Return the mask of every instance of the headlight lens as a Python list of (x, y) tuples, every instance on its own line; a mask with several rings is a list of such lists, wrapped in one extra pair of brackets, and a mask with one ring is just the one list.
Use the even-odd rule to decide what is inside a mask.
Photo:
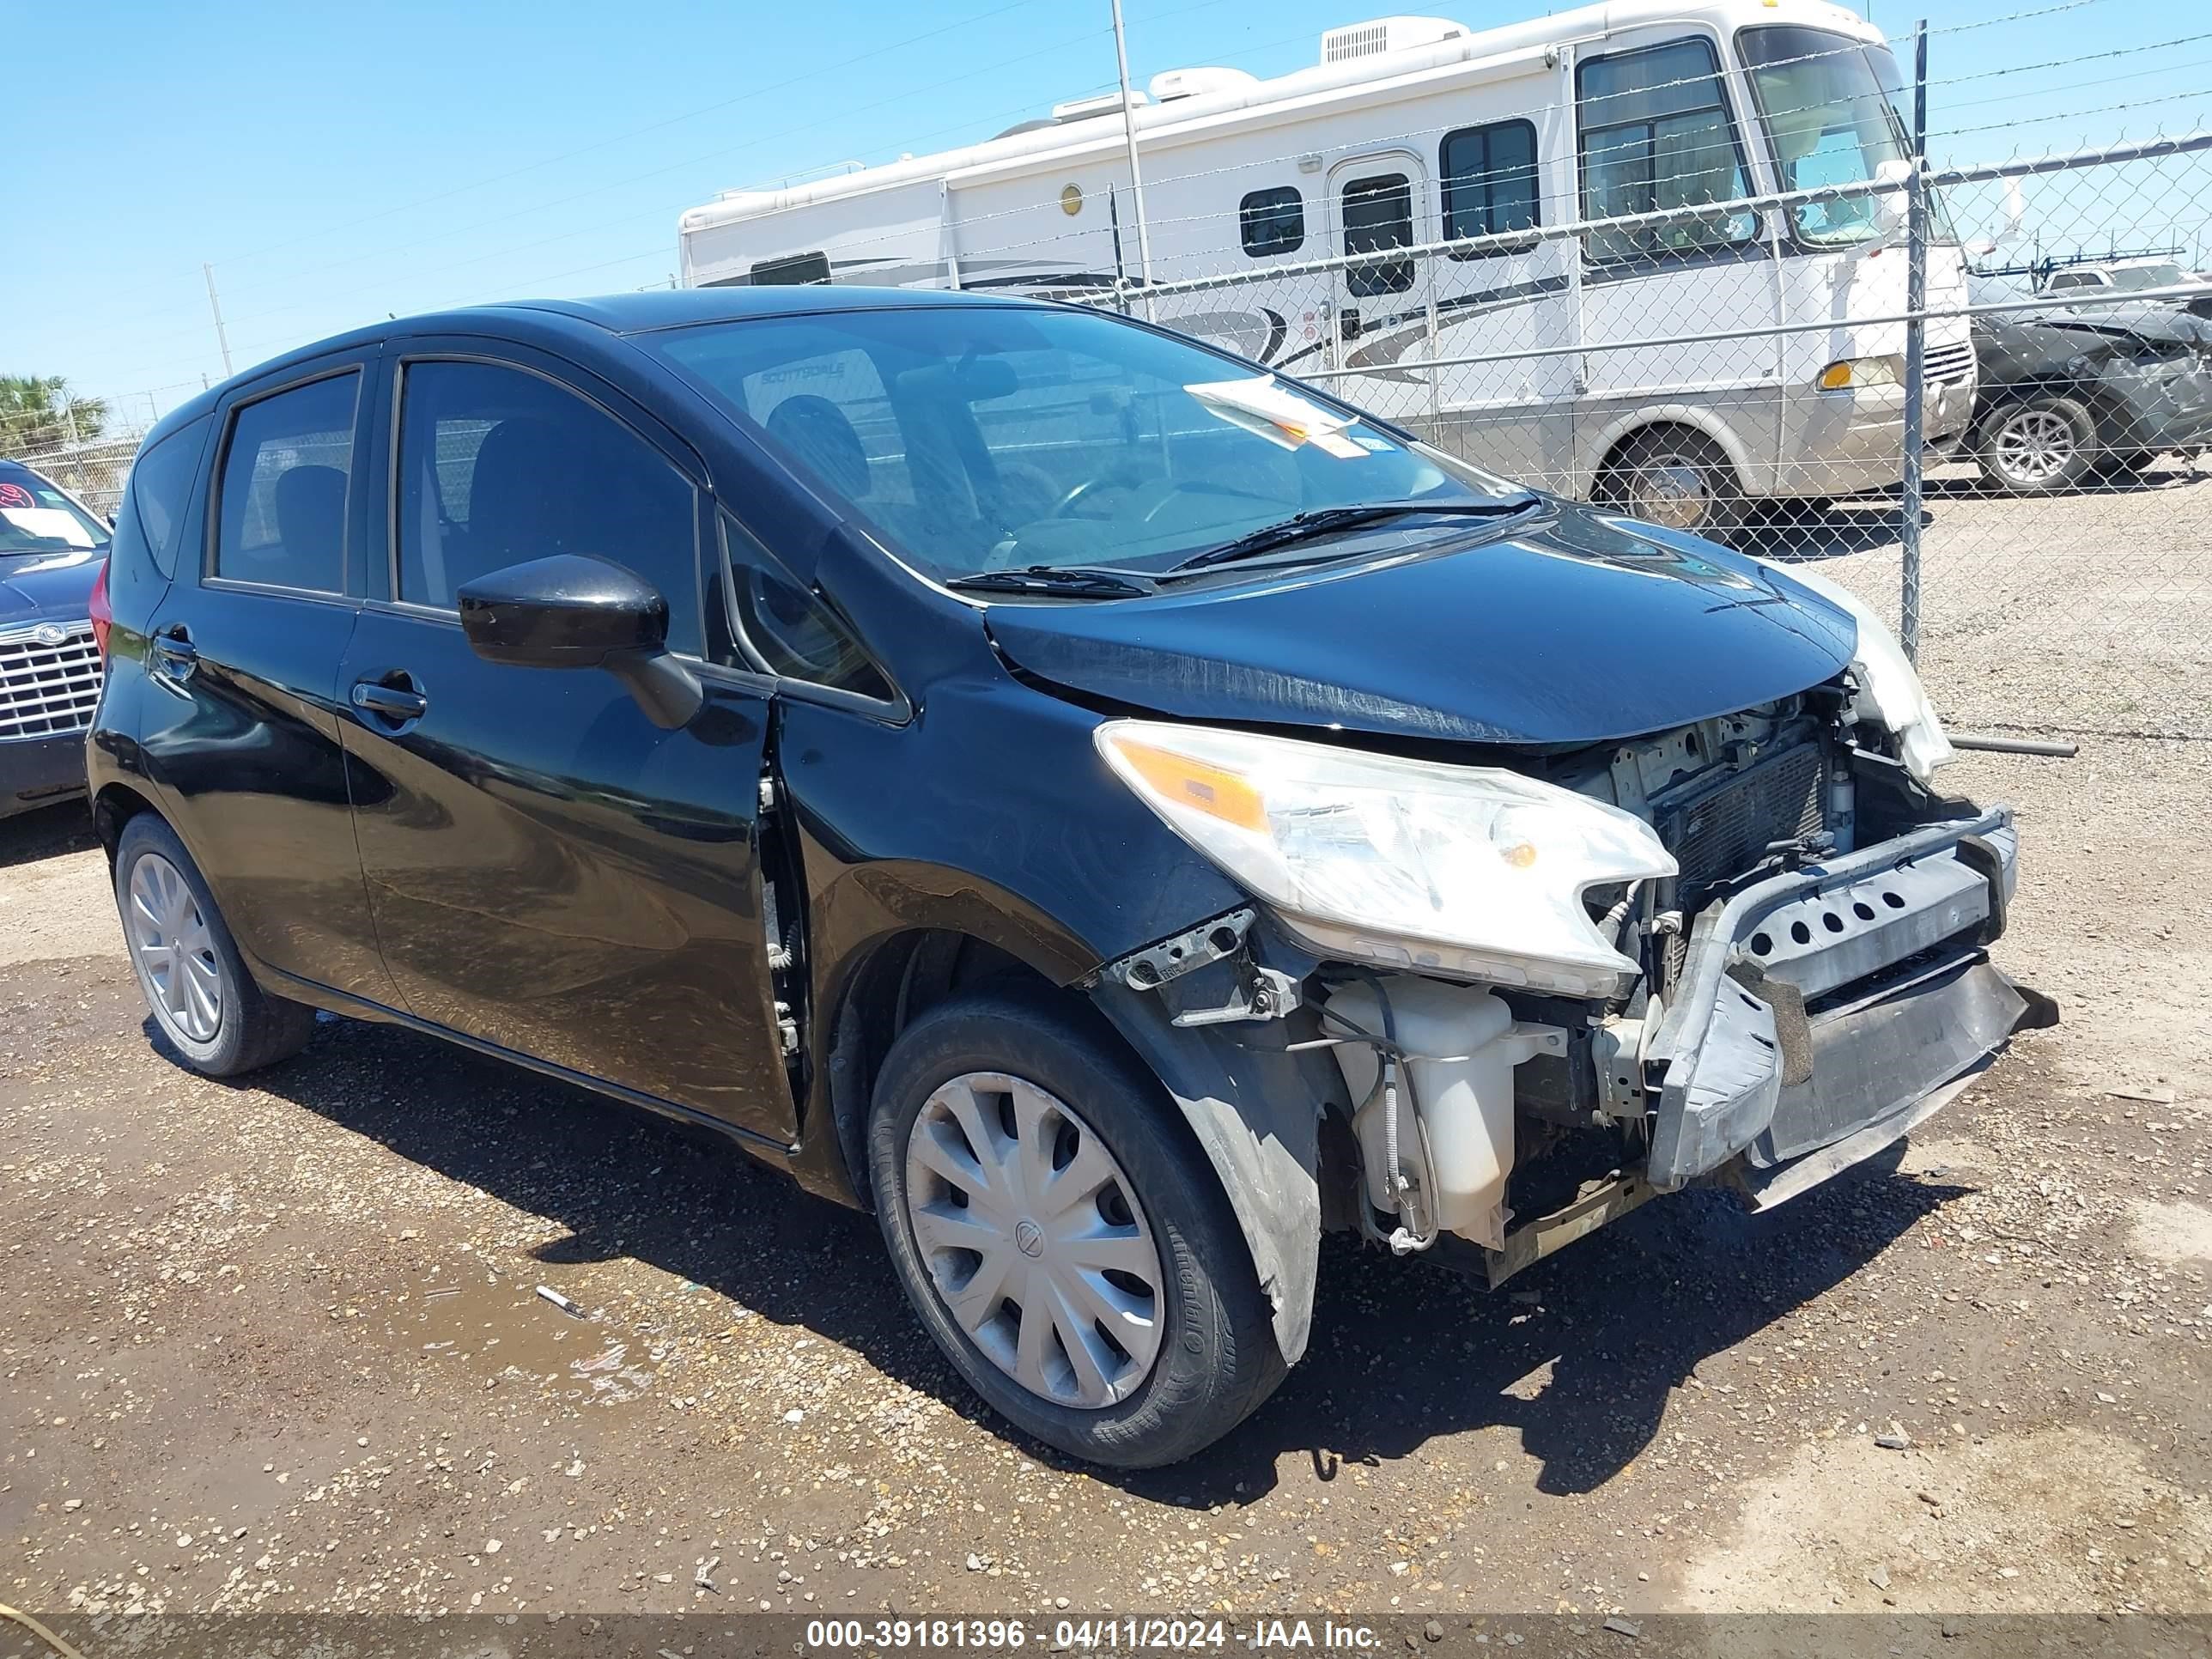
[(1830, 580), (1802, 567), (1785, 567), (1761, 562), (1848, 611), (1858, 624), (1852, 669), (1860, 688), (1853, 718), (1887, 728), (1898, 740), (1900, 759), (1914, 777), (1924, 785), (1930, 784), (1934, 772), (1956, 757), (1915, 668), (1885, 622), (1863, 599)]
[(1163, 723), (1115, 720), (1097, 728), (1097, 747), (1113, 769), (1171, 829), (1280, 915), (1290, 928), (1328, 954), (1399, 968), (1589, 998), (1611, 996), (1631, 983), (1638, 967), (1599, 933), (1582, 902), (1591, 885), (1675, 874), (1677, 866), (1649, 826), (1626, 811), (1504, 770), (1407, 761), (1297, 740)]
[(1899, 385), (1901, 381), (1898, 362), (1889, 356), (1836, 362), (1826, 367), (1818, 379), (1818, 385), (1823, 391)]

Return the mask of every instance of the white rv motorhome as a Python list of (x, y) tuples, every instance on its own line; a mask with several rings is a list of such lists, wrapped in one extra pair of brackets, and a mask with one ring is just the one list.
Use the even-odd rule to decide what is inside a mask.
[[(1727, 530), (1747, 498), (1827, 497), (1894, 484), (1902, 471), (1904, 325), (1907, 276), (1893, 191), (1730, 208), (1723, 204), (1905, 177), (1899, 67), (1872, 24), (1822, 0), (1621, 0), (1479, 32), (1440, 18), (1392, 17), (1329, 31), (1315, 66), (1271, 81), (1217, 67), (1158, 75), (1127, 106), (1144, 179), (1141, 238), (1121, 95), (1068, 105), (982, 143), (773, 190), (732, 192), (683, 215), (678, 238), (686, 285), (827, 282), (1003, 290), (1115, 304), (1329, 388), (1495, 471), (1682, 528)], [(1950, 316), (1926, 325), (1926, 438), (1939, 449), (1962, 436), (1975, 399), (1975, 365), (1966, 319)], [(1943, 309), (1966, 301), (1961, 251), (1941, 239), (1929, 256), (1928, 302)], [(1662, 222), (1564, 228), (1712, 205)], [(1635, 343), (1735, 330), (1740, 337), (1691, 343)]]

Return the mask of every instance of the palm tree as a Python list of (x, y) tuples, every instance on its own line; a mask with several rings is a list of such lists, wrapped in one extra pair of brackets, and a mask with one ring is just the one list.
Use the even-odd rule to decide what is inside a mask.
[(0, 454), (34, 453), (97, 438), (106, 425), (109, 410), (104, 400), (74, 397), (62, 376), (0, 375)]

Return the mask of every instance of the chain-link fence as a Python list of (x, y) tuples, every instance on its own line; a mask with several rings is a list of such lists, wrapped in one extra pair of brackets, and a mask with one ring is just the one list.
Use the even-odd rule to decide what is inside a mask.
[(40, 453), (7, 456), (27, 465), (71, 493), (101, 516), (112, 518), (121, 500), (130, 468), (143, 440), (143, 433), (133, 431)]
[[(1371, 83), (1332, 79), (1224, 87), (1264, 118), (1206, 105), (1173, 133), (1165, 111), (1145, 110), (1143, 198), (1097, 139), (1016, 138), (1053, 164), (981, 148), (908, 171), (730, 198), (686, 219), (685, 271), (692, 282), (901, 282), (1030, 292), (1114, 307), (1209, 340), (1338, 394), (1496, 472), (1830, 576), (1872, 602), (1903, 634), (1942, 711), (1959, 728), (2212, 736), (2212, 279), (2194, 274), (2212, 214), (2212, 131), (1961, 167), (1928, 165), (1926, 42), (1910, 76), (1872, 32), (1780, 24), (1758, 13), (1611, 11), (1599, 38), (1553, 39), (1541, 20), (1467, 40), (1426, 19), (1392, 20)], [(1984, 30), (1944, 88), (1948, 112), (1984, 106), (2002, 118), (1941, 135), (1970, 145), (2055, 116), (2008, 89), (2047, 62), (1984, 68), (2003, 24), (2045, 58), (2039, 16), (2064, 5), (1940, 32)]]
[[(1492, 470), (1652, 523), (1713, 537), (1778, 562), (1812, 567), (1870, 599), (1906, 636), (1942, 708), (1960, 726), (2212, 735), (2212, 486), (2198, 464), (2212, 441), (2212, 286), (2159, 232), (2212, 198), (2212, 134), (2070, 155), (1761, 196), (1745, 195), (1421, 244), (1413, 240), (1410, 193), (1363, 219), (1356, 198), (1338, 203), (1344, 253), (1127, 287), (1120, 301), (1136, 314), (1224, 337)], [(1992, 204), (2011, 223), (2005, 242), (2078, 246), (2069, 223), (2094, 219), (2114, 248), (2149, 242), (2151, 251), (2099, 258), (2052, 255), (1996, 270), (2002, 248), (1962, 245), (1954, 222), (1989, 220)]]

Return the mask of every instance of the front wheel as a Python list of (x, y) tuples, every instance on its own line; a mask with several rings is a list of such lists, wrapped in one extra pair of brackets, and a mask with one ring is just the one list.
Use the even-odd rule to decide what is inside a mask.
[(1030, 1435), (1079, 1458), (1117, 1468), (1154, 1468), (1193, 1455), (1224, 1434), (1273, 1393), (1285, 1372), (1250, 1257), (1212, 1168), (1183, 1132), (1158, 1084), (1107, 1036), (1043, 996), (1000, 989), (945, 1002), (916, 1019), (890, 1048), (876, 1086), (870, 1134), (870, 1170), (884, 1239), (911, 1304), (940, 1348), (989, 1406)]
[(200, 872), (171, 827), (149, 812), (128, 822), (118, 842), (114, 867), (115, 895), (131, 961), (150, 1011), (162, 1033), (192, 1068), (210, 1076), (228, 1077), (259, 1068), (298, 1052), (313, 1035), (314, 1011), (264, 992), (252, 978)]
[(2099, 455), (2094, 421), (2087, 408), (2073, 398), (2043, 393), (2018, 401), (1992, 415), (1984, 424), (1977, 438), (1977, 459), (1985, 479), (1999, 489), (2012, 494), (2051, 494), (2076, 486), (2089, 474)]

